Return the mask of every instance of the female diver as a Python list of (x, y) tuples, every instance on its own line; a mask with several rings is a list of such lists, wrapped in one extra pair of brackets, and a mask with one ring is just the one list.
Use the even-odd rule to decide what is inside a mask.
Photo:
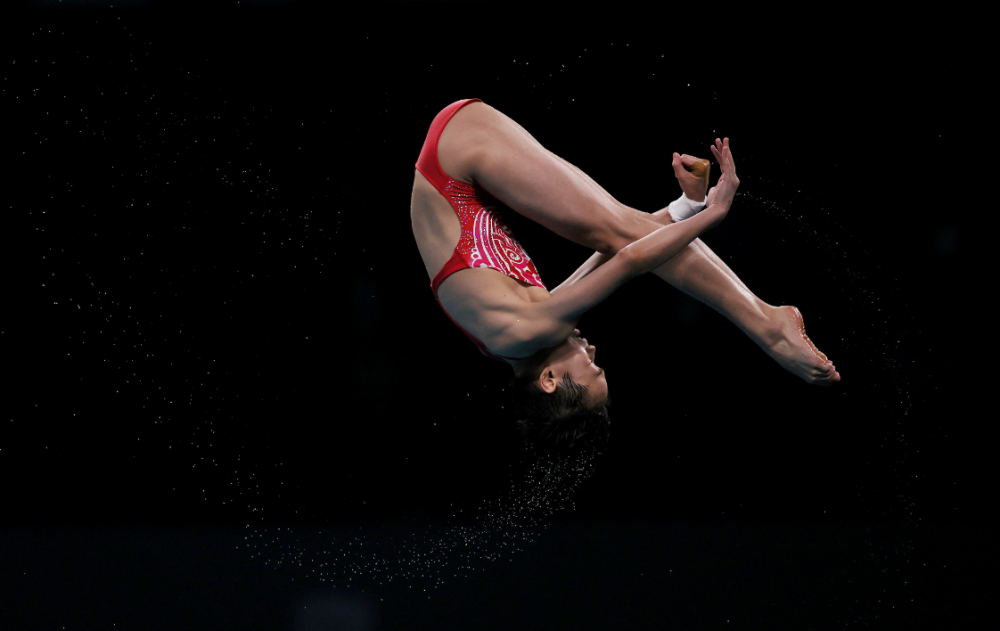
[[(801, 314), (794, 306), (771, 306), (757, 298), (698, 237), (725, 218), (739, 184), (727, 137), (710, 148), (723, 170), (719, 182), (707, 193), (707, 162), (674, 153), (673, 167), (684, 194), (668, 207), (651, 214), (622, 205), (582, 171), (546, 149), (515, 121), (478, 99), (462, 99), (447, 106), (434, 117), (417, 162), (411, 201), (412, 230), (436, 298), (447, 315), (488, 358), (508, 363), (514, 370), (513, 386), (522, 434), (531, 444), (563, 445), (608, 434), (608, 391), (606, 372), (595, 363), (596, 350), (576, 328), (579, 318), (630, 279), (649, 271), (729, 318), (784, 368), (812, 384), (828, 386), (841, 380), (837, 370), (806, 336)], [(574, 274), (550, 291), (544, 285), (531, 260), (495, 210), (500, 203), (560, 235), (595, 252)]]

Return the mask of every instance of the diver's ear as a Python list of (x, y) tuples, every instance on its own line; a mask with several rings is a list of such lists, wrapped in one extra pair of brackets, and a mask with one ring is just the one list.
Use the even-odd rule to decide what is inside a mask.
[(547, 393), (553, 393), (556, 389), (558, 382), (555, 378), (554, 373), (547, 365), (542, 371), (539, 379), (539, 383), (542, 389)]

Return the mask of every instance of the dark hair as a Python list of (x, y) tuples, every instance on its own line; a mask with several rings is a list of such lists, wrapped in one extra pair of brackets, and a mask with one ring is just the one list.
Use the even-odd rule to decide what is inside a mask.
[(550, 347), (532, 355), (511, 380), (515, 412), (520, 433), (526, 444), (533, 449), (540, 448), (544, 451), (553, 451), (608, 439), (610, 427), (609, 413), (610, 397), (595, 401), (591, 399), (587, 386), (574, 382), (567, 371), (552, 393), (544, 392), (539, 383), (542, 369), (556, 347)]

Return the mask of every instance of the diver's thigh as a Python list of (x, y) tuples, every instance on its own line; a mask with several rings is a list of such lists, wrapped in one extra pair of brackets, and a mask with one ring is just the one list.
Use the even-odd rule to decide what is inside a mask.
[(473, 181), (510, 208), (573, 242), (598, 251), (617, 250), (622, 244), (620, 225), (628, 211), (594, 181), (542, 146), (537, 140), (511, 119), (493, 108), (486, 105), (464, 120), (469, 125), (466, 137), (476, 149), (470, 152), (466, 168)]

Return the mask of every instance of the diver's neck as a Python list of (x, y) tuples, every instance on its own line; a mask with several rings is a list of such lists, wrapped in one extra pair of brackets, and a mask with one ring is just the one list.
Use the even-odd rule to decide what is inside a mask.
[(505, 358), (505, 360), (512, 368), (514, 372), (515, 376), (521, 375), (523, 366), (527, 363), (528, 358), (520, 359)]

